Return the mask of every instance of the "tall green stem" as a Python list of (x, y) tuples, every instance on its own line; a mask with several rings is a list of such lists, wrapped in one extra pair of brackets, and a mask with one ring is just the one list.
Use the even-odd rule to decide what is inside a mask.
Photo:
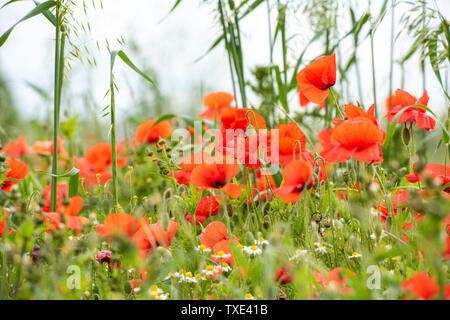
[(57, 1), (56, 9), (55, 43), (55, 62), (54, 69), (55, 67), (54, 84), (54, 119), (53, 142), (52, 168), (51, 183), (51, 195), (50, 208), (52, 212), (56, 211), (57, 197), (57, 168), (58, 146), (59, 118), (60, 114), (61, 94), (64, 71), (64, 53), (65, 35), (64, 30), (61, 25), (61, 2)]
[(115, 110), (115, 92), (113, 70), (113, 65), (114, 61), (112, 59), (111, 63), (110, 80), (110, 96), (111, 100), (110, 103), (111, 113), (110, 111), (111, 119), (111, 135), (112, 157), (112, 172), (114, 205), (116, 210), (120, 207), (118, 199), (118, 193), (117, 170), (117, 158), (116, 137), (116, 133)]

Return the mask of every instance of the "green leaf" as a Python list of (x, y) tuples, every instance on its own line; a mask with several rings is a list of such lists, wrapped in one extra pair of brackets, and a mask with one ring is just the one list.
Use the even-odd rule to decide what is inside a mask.
[(70, 177), (69, 182), (69, 197), (72, 197), (77, 195), (78, 193), (79, 173), (79, 169), (78, 172)]
[(289, 108), (287, 98), (287, 92), (286, 92), (284, 84), (282, 83), (281, 74), (279, 67), (276, 64), (273, 68), (275, 72), (276, 79), (278, 90), (278, 97), (284, 109), (288, 112), (289, 112)]
[(35, 16), (43, 13), (56, 5), (56, 1), (52, 0), (49, 0), (39, 5), (32, 10), (4, 33), (2, 35), (0, 38), (0, 47), (5, 43), (8, 38), (15, 27), (22, 22)]
[(0, 7), (0, 9), (1, 9), (12, 3), (20, 1), (24, 1), (22, 0), (11, 0), (9, 1)]
[[(45, 10), (43, 13), (43, 14), (56, 28), (57, 21), (55, 15), (48, 10)], [(33, 1), (38, 7), (40, 4), (40, 2), (39, 2), (35, 0)]]
[(122, 50), (118, 51), (112, 51), (111, 54), (111, 72), (117, 55), (118, 56), (119, 56), (125, 64), (126, 64), (134, 71), (152, 84), (156, 86), (156, 85), (153, 80), (149, 77), (136, 66), (128, 57)]

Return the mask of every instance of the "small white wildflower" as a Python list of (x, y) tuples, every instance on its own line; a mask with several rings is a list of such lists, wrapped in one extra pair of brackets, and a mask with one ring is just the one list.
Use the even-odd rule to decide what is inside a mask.
[(231, 254), (228, 254), (221, 250), (216, 253), (210, 256), (214, 259), (225, 259), (231, 257)]
[(213, 276), (215, 273), (214, 268), (215, 270), (214, 266), (210, 265), (207, 265), (203, 271), (202, 269), (202, 273), (206, 275), (207, 276)]
[(229, 265), (229, 264), (224, 262), (221, 264), (217, 265), (214, 267), (217, 272), (228, 272), (232, 270), (232, 269)]
[(317, 248), (316, 247), (315, 251), (318, 252), (322, 254), (325, 254), (327, 251), (326, 247), (322, 244), (317, 242), (315, 244)]
[(359, 258), (362, 257), (362, 254), (359, 254), (359, 253), (355, 251), (356, 252), (353, 252), (351, 256), (348, 256), (349, 259)]
[(198, 246), (194, 249), (197, 251), (202, 252), (211, 252), (211, 249), (202, 244)]
[(309, 252), (305, 249), (297, 249), (295, 253), (290, 259), (291, 260), (295, 260), (299, 259), (307, 254)]
[(180, 277), (179, 283), (180, 282), (184, 282), (197, 283), (197, 277), (194, 277), (191, 272), (188, 272), (184, 273), (183, 277)]
[(250, 245), (252, 246), (244, 246), (243, 248), (244, 252), (245, 252), (250, 255), (254, 255), (252, 256), (258, 255), (262, 253), (262, 251), (259, 247), (255, 245)]
[(259, 239), (254, 241), (255, 245), (261, 246), (264, 245), (269, 245), (269, 241), (268, 241), (263, 238), (259, 238)]
[(248, 300), (255, 300), (255, 297), (250, 293), (246, 293), (245, 295), (245, 299)]

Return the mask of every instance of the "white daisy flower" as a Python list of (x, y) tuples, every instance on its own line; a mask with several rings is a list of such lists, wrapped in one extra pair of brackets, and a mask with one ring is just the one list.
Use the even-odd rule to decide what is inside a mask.
[(231, 254), (228, 253), (228, 254), (223, 251), (224, 250), (220, 250), (216, 253), (211, 255), (212, 258), (215, 259), (225, 259), (231, 257)]
[(248, 300), (255, 300), (255, 297), (250, 293), (246, 293), (245, 295), (245, 299)]
[(322, 254), (325, 254), (327, 251), (326, 247), (322, 244), (317, 242), (315, 244), (317, 248), (316, 247), (315, 251), (318, 252)]
[(351, 256), (348, 256), (349, 259), (359, 258), (362, 257), (362, 254), (359, 254), (359, 253), (355, 251), (356, 252), (353, 252)]
[(203, 271), (202, 269), (202, 273), (207, 276), (214, 276), (215, 272), (215, 267), (211, 265), (207, 265)]
[(258, 255), (262, 253), (262, 251), (259, 247), (255, 245), (250, 245), (252, 246), (244, 246), (243, 249), (247, 254), (255, 256)]
[(293, 256), (289, 259), (292, 260), (297, 260), (305, 256), (308, 252), (306, 249), (297, 249)]
[(261, 237), (262, 238), (258, 238), (260, 239), (254, 241), (255, 244), (259, 246), (268, 245), (269, 245), (269, 241), (268, 241)]
[(155, 299), (160, 300), (167, 300), (168, 298), (168, 293), (165, 293), (158, 295), (159, 296)]
[(228, 272), (232, 270), (231, 266), (229, 266), (229, 264), (225, 262), (222, 262), (224, 263), (215, 266), (214, 269), (218, 272)]
[(191, 272), (188, 272), (184, 273), (183, 277), (180, 277), (179, 283), (180, 282), (186, 282), (193, 283), (197, 283), (197, 277), (194, 277)]
[(194, 249), (197, 251), (202, 252), (211, 252), (211, 249), (202, 244), (198, 246)]

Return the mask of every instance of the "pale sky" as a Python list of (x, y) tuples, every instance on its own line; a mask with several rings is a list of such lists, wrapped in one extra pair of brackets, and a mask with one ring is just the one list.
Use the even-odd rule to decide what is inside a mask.
[[(131, 52), (130, 48), (120, 46), (113, 39), (123, 36), (128, 45), (132, 42), (139, 44), (141, 56), (146, 59), (135, 61), (138, 65), (143, 62), (157, 71), (159, 88), (163, 92), (172, 96), (177, 107), (176, 111), (181, 113), (185, 110), (184, 101), (192, 101), (193, 96), (198, 99), (198, 110), (202, 110), (199, 92), (193, 89), (202, 85), (212, 90), (232, 91), (227, 55), (222, 45), (197, 63), (193, 61), (205, 52), (221, 32), (215, 20), (215, 7), (197, 0), (184, 0), (173, 14), (166, 17), (175, 0), (131, 0), (125, 1), (103, 0), (104, 10), (89, 10), (91, 32), (87, 38), (76, 39), (77, 44), (86, 43), (93, 51), (99, 66), (95, 67), (75, 61), (66, 88), (75, 93), (83, 93), (86, 87), (92, 87), (96, 104), (100, 108), (97, 116), (101, 117), (100, 107), (108, 104), (103, 97), (108, 87), (109, 56), (106, 51), (96, 52), (94, 42), (109, 39), (113, 49), (122, 49), (126, 52)], [(27, 84), (27, 82), (39, 85), (51, 94), (53, 85), (54, 28), (43, 16), (37, 16), (19, 25), (0, 49), (0, 70), (13, 91), (14, 97), (24, 117), (28, 119), (36, 117), (44, 118), (53, 105), (44, 102)], [(267, 9), (264, 3), (261, 7), (242, 22), (244, 54), (244, 59), (247, 69), (256, 65), (269, 63)], [(379, 103), (385, 99), (388, 91), (390, 24), (391, 18), (389, 12), (377, 31), (375, 41), (378, 91), (377, 96)], [(294, 16), (289, 17), (289, 33), (296, 36), (290, 40), (289, 58), (293, 61), (297, 58), (306, 42), (312, 35), (307, 28), (307, 20), (297, 11)], [(142, 80), (117, 62), (116, 78), (121, 90), (117, 98), (118, 116), (133, 108), (130, 90), (124, 82), (129, 81), (133, 86)], [(2, 33), (35, 6), (31, 0), (12, 4), (0, 10), (0, 33)], [(360, 44), (359, 61), (363, 77), (364, 100), (368, 107), (372, 101), (369, 41)], [(427, 89), (430, 96), (429, 107), (441, 114), (449, 106), (432, 71), (427, 69)], [(417, 57), (405, 65), (408, 72), (404, 89), (417, 96), (422, 95), (422, 85)], [(447, 19), (450, 15), (450, 0), (435, 0), (442, 13)], [(397, 41), (398, 56), (404, 53), (411, 40), (403, 37)], [(297, 99), (294, 93), (290, 98), (291, 110), (299, 110)], [(355, 99), (347, 102), (357, 103), (356, 77), (351, 90), (355, 92)], [(361, 14), (366, 8), (366, 1), (357, 1)], [(395, 88), (401, 85), (398, 71), (395, 75)], [(279, 46), (275, 53), (275, 63), (279, 58)], [(398, 19), (404, 9), (397, 7)], [(308, 58), (313, 58), (316, 53), (313, 48)], [(92, 77), (92, 84), (87, 81), (87, 73)], [(75, 103), (72, 114), (79, 112)], [(343, 47), (341, 54), (348, 60)], [(382, 1), (373, 1), (377, 7)], [(83, 17), (76, 10), (76, 17)], [(271, 20), (274, 27), (275, 14)], [(7, 0), (0, 0), (1, 5)]]

